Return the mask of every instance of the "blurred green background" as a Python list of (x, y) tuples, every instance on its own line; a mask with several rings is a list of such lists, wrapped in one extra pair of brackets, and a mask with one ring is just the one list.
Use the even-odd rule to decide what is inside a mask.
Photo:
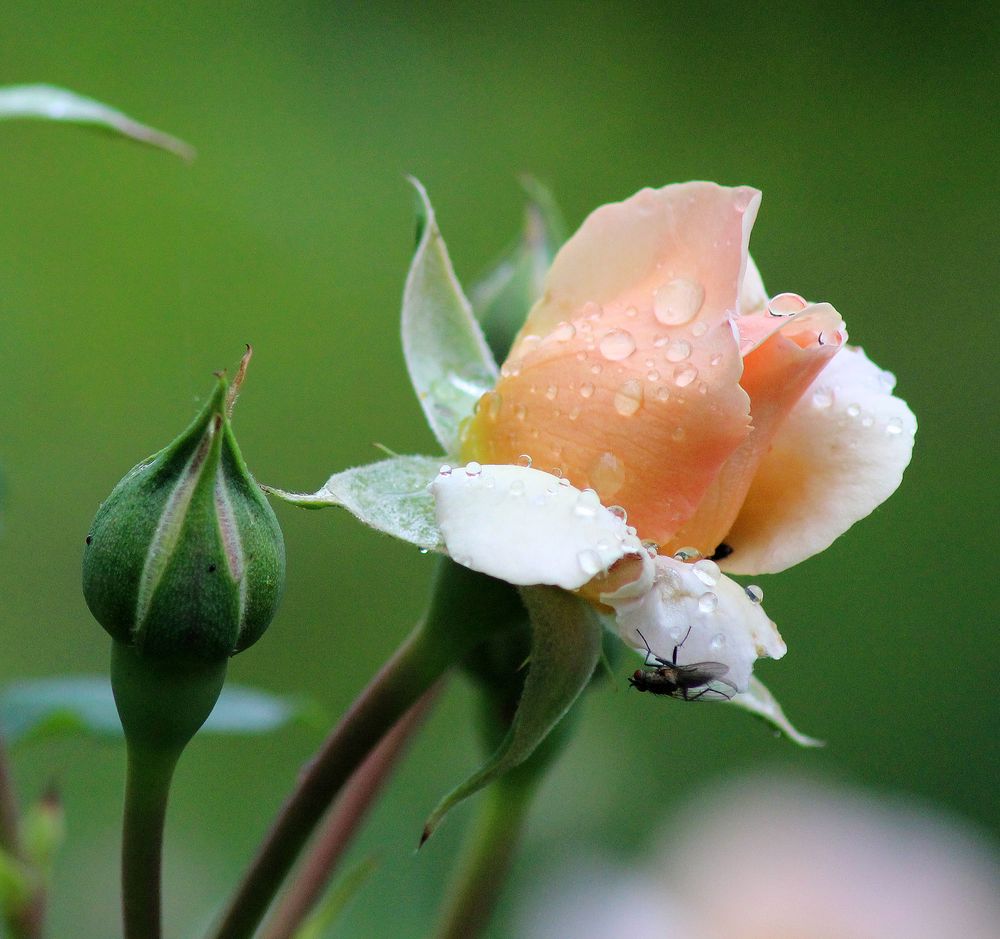
[[(247, 340), (257, 351), (235, 422), (245, 454), (259, 479), (288, 488), (317, 488), (331, 471), (375, 458), (374, 441), (400, 452), (431, 452), (432, 439), (408, 386), (398, 342), (398, 302), (413, 242), (413, 197), (402, 176), (414, 172), (428, 185), (460, 276), (470, 282), (517, 231), (523, 205), (515, 177), (528, 170), (550, 183), (574, 227), (591, 208), (649, 185), (693, 178), (753, 184), (765, 193), (751, 247), (769, 288), (833, 301), (875, 362), (892, 370), (920, 422), (915, 458), (898, 494), (821, 556), (761, 583), (790, 653), (760, 671), (797, 725), (829, 742), (823, 751), (799, 751), (732, 708), (686, 706), (627, 693), (625, 674), (589, 698), (577, 737), (545, 786), (492, 936), (507, 939), (520, 892), (571, 853), (591, 846), (624, 858), (644, 852), (656, 820), (703, 783), (767, 764), (917, 795), (986, 829), (997, 826), (996, 626), (989, 563), (996, 557), (993, 396), (994, 217), (988, 70), (995, 9), (890, 3), (849, 6), (604, 3), (486, 5), (358, 3), (111, 3), (6, 4), (0, 21), (0, 82), (50, 81), (99, 98), (195, 144), (200, 156), (190, 168), (169, 156), (80, 128), (23, 123), (0, 125), (0, 462), (8, 489), (0, 554), (0, 679), (105, 669), (109, 642), (87, 612), (78, 589), (82, 541), (97, 505), (127, 468), (176, 434), (211, 387), (211, 371), (235, 365)], [(334, 512), (308, 513), (278, 506), (289, 550), (286, 601), (265, 640), (232, 663), (233, 679), (314, 697), (336, 716), (403, 636), (425, 601), (431, 560)], [(166, 900), (171, 936), (193, 935), (235, 878), (320, 734), (299, 728), (277, 738), (195, 741), (180, 767), (168, 827)], [(453, 682), (353, 854), (381, 862), (341, 923), (337, 936), (424, 936), (471, 810), (463, 806), (419, 856), (413, 851), (426, 812), (477, 761), (466, 686)], [(115, 935), (122, 749), (81, 740), (33, 745), (15, 753), (22, 795), (57, 781), (68, 809), (69, 843), (58, 865), (51, 935), (84, 939)]]

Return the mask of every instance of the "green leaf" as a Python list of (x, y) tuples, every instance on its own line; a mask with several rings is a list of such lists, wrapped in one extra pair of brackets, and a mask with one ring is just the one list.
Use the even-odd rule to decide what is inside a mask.
[(441, 544), (441, 536), (436, 522), (433, 498), (428, 487), (442, 465), (442, 458), (419, 456), (395, 456), (385, 460), (346, 470), (332, 476), (320, 490), (312, 494), (292, 493), (270, 487), (262, 487), (268, 492), (294, 505), (305, 508), (344, 507), (368, 526), (426, 549), (435, 549)]
[(520, 179), (527, 196), (523, 231), (521, 235), (471, 288), (470, 297), (473, 308), (496, 358), (501, 361), (505, 358), (530, 309), (541, 295), (544, 278), (559, 248), (566, 239), (565, 225), (551, 192), (539, 182), (528, 175)]
[[(97, 737), (122, 738), (122, 730), (109, 681), (106, 677), (84, 675), (15, 682), (0, 692), (0, 731), (10, 743), (47, 738), (58, 734), (79, 733)], [(307, 718), (307, 708), (302, 702), (243, 686), (234, 685), (225, 687), (214, 709), (202, 728), (202, 732), (221, 734), (257, 734), (273, 731), (294, 721)]]
[(455, 274), (426, 192), (418, 181), (411, 179), (421, 200), (423, 216), (419, 220), (419, 238), (404, 289), (402, 309), (402, 337), (404, 354), (413, 386), (433, 432), (447, 454), (458, 452), (460, 423), (471, 414), (478, 399), (495, 384), (498, 376), (497, 366)]
[(530, 668), (519, 705), (507, 735), (491, 758), (465, 782), (444, 798), (434, 810), (425, 825), (421, 844), (429, 837), (443, 818), (455, 805), (526, 760), (533, 753), (570, 709), (590, 680), (601, 653), (603, 628), (599, 615), (589, 603), (559, 588), (537, 586), (521, 589), (522, 598), (531, 618), (533, 629)]
[(57, 121), (96, 126), (172, 153), (187, 161), (194, 160), (195, 149), (180, 139), (141, 123), (112, 107), (62, 88), (41, 84), (0, 87), (0, 119), (35, 119)]
[(791, 723), (776, 700), (762, 682), (751, 675), (748, 691), (733, 696), (729, 702), (749, 711), (771, 724), (793, 741), (803, 747), (821, 747), (825, 745), (822, 741), (799, 732)]
[(295, 933), (294, 939), (323, 939), (351, 901), (364, 884), (376, 872), (377, 864), (374, 858), (368, 858), (357, 865), (332, 886), (318, 907)]

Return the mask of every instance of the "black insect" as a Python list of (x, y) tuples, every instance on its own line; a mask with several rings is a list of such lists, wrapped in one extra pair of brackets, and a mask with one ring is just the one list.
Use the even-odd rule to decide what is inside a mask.
[(730, 668), (722, 662), (707, 661), (683, 665), (676, 664), (678, 651), (687, 639), (691, 630), (690, 626), (682, 641), (674, 646), (671, 660), (667, 661), (653, 653), (644, 635), (637, 630), (647, 649), (646, 666), (654, 665), (646, 670), (637, 669), (629, 679), (630, 685), (639, 691), (691, 701), (706, 699), (705, 695), (714, 695), (729, 700), (731, 695), (709, 685), (714, 681), (726, 685), (736, 694), (737, 688), (733, 683), (723, 677)]

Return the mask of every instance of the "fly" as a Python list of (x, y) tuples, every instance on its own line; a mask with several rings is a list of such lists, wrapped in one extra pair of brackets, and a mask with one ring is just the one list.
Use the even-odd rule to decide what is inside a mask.
[(678, 651), (687, 639), (692, 629), (691, 625), (681, 642), (675, 645), (670, 662), (653, 653), (644, 635), (637, 629), (638, 634), (642, 639), (648, 652), (644, 664), (648, 669), (637, 669), (629, 679), (630, 685), (639, 691), (691, 701), (700, 700), (707, 694), (714, 693), (729, 701), (732, 696), (709, 685), (713, 682), (719, 682), (731, 688), (734, 694), (738, 688), (723, 676), (730, 670), (724, 663), (709, 661), (680, 665), (676, 664)]

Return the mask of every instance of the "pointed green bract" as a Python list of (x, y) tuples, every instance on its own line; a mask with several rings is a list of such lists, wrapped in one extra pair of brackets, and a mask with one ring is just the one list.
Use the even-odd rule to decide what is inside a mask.
[(521, 595), (531, 618), (533, 631), (530, 666), (517, 712), (506, 736), (493, 756), (471, 777), (442, 800), (430, 816), (424, 828), (423, 841), (428, 838), (446, 814), (458, 803), (525, 761), (533, 753), (570, 709), (590, 680), (601, 654), (603, 627), (598, 614), (591, 605), (570, 593), (556, 588), (539, 586), (521, 589)]
[(759, 679), (751, 676), (747, 692), (735, 695), (729, 702), (747, 710), (769, 723), (794, 742), (804, 747), (821, 747), (825, 745), (822, 741), (802, 733), (793, 726), (774, 697)]
[(194, 160), (195, 149), (178, 138), (143, 124), (112, 107), (62, 88), (41, 84), (0, 87), (0, 119), (37, 119), (91, 125), (117, 133), (139, 142), (168, 151), (187, 161)]
[(455, 274), (426, 192), (419, 182), (411, 180), (421, 200), (422, 214), (418, 243), (405, 284), (402, 307), (402, 339), (404, 354), (413, 386), (433, 432), (447, 454), (458, 453), (460, 425), (471, 414), (478, 399), (495, 384), (498, 374), (497, 366)]
[(492, 350), (498, 361), (504, 360), (530, 309), (541, 295), (544, 278), (558, 250), (566, 239), (565, 226), (560, 212), (550, 191), (533, 177), (525, 176), (520, 180), (527, 196), (523, 231), (520, 236), (469, 291), (472, 305)]
[(346, 470), (332, 476), (320, 490), (312, 494), (292, 493), (265, 487), (268, 492), (294, 505), (305, 508), (342, 507), (373, 528), (426, 549), (436, 549), (441, 543), (441, 536), (436, 523), (433, 498), (428, 487), (442, 465), (442, 458), (422, 456), (395, 456), (378, 462)]
[[(78, 734), (100, 738), (122, 738), (122, 728), (107, 676), (79, 675), (15, 682), (0, 692), (0, 732), (9, 744), (29, 742), (66, 734)], [(230, 685), (225, 688), (200, 732), (229, 735), (267, 733), (297, 721), (311, 722), (311, 707), (302, 701), (239, 685)]]

